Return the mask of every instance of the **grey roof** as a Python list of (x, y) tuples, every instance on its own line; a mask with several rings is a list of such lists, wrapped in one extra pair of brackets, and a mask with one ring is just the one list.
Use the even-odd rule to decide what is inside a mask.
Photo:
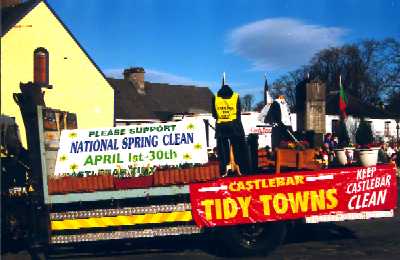
[(210, 113), (211, 109), (212, 93), (208, 87), (202, 87), (179, 85), (173, 85), (158, 83), (145, 82), (145, 90), (146, 94), (142, 95), (138, 93), (133, 85), (129, 80), (121, 79), (107, 78), (114, 91), (114, 119), (150, 119), (169, 120), (173, 114), (188, 113)]

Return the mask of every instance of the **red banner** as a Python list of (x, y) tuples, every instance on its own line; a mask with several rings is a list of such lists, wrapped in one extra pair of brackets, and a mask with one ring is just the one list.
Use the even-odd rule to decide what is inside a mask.
[(397, 190), (396, 167), (392, 164), (369, 167), (351, 167), (336, 169), (329, 169), (317, 171), (308, 171), (284, 173), (277, 175), (258, 175), (219, 179), (213, 182), (203, 183), (195, 183), (190, 185), (190, 193), (193, 218), (198, 226), (218, 226), (303, 218), (308, 216), (388, 210), (396, 208), (397, 202)]

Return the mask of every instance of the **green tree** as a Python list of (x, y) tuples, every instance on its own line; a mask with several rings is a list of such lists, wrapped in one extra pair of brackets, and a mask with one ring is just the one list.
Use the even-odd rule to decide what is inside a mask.
[(360, 124), (359, 125), (357, 129), (355, 139), (356, 137), (356, 143), (360, 145), (362, 149), (364, 147), (374, 142), (371, 126), (370, 124), (366, 122), (364, 118), (361, 118)]
[(342, 118), (339, 122), (338, 130), (337, 134), (338, 138), (338, 147), (341, 148), (348, 147), (350, 144), (350, 140), (347, 128), (344, 120)]

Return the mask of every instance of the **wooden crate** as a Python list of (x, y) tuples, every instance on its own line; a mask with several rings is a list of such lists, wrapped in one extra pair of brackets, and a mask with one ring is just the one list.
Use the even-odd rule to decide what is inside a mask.
[(315, 151), (312, 149), (298, 150), (292, 149), (288, 149), (276, 148), (276, 173), (280, 173), (281, 167), (290, 167), (298, 169), (308, 169), (312, 170), (320, 168), (314, 159), (315, 155)]

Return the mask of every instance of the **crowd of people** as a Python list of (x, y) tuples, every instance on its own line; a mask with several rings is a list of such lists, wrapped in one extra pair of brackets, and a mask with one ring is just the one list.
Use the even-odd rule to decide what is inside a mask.
[[(323, 145), (317, 149), (316, 154), (316, 159), (326, 167), (331, 164), (335, 163), (335, 154), (334, 149), (338, 148), (338, 138), (335, 134), (327, 133), (324, 137)], [(383, 163), (394, 162), (400, 168), (400, 146), (398, 146), (393, 142), (390, 143), (386, 142), (381, 142), (374, 144), (375, 147), (379, 147), (378, 156), (378, 162)], [(346, 150), (349, 163), (353, 163), (355, 159), (353, 150)]]

